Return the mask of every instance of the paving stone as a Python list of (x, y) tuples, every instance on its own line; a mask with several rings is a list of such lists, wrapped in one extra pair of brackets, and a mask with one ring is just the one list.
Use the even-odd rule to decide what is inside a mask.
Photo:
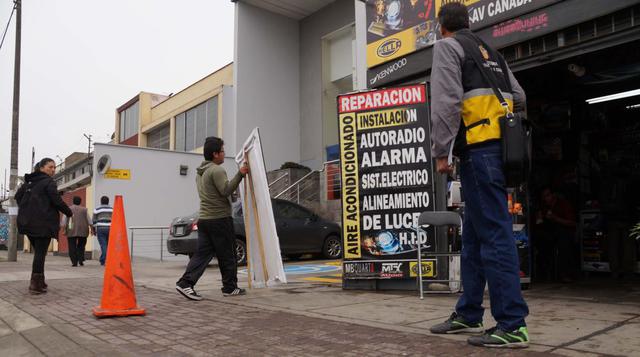
[(21, 335), (17, 333), (14, 333), (0, 338), (0, 345), (2, 349), (3, 353), (8, 351), (7, 355), (14, 356), (44, 356), (41, 352)]
[(19, 332), (43, 326), (43, 323), (13, 304), (4, 300), (0, 299), (0, 319), (6, 323), (6, 325), (14, 331)]
[(598, 354), (605, 354), (605, 353), (623, 356), (640, 356), (640, 323), (627, 323), (616, 328), (609, 330), (602, 334), (597, 335), (590, 338), (566, 347), (573, 349), (590, 352)]
[(77, 356), (91, 356), (93, 353), (62, 334), (50, 326), (42, 326), (37, 328), (27, 330), (22, 332), (22, 336), (39, 350), (44, 352), (48, 356), (56, 356), (65, 357), (70, 355)]

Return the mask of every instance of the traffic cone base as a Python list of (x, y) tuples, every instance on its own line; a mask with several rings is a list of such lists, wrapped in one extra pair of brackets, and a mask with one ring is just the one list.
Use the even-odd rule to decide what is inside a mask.
[(93, 308), (93, 312), (94, 316), (99, 317), (103, 317), (126, 316), (138, 316), (146, 314), (146, 310), (142, 308), (122, 309), (104, 309), (98, 306)]
[(133, 278), (132, 273), (131, 264), (122, 196), (116, 196), (114, 204), (111, 227), (109, 234), (107, 253), (107, 257), (105, 267), (103, 289), (101, 302), (99, 306), (93, 308), (93, 314), (98, 317), (145, 315), (145, 310), (139, 307), (137, 303)]

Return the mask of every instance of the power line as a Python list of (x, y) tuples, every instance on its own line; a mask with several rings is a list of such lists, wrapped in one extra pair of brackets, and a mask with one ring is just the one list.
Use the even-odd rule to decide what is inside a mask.
[(16, 9), (16, 6), (14, 2), (14, 6), (13, 8), (6, 26), (3, 34), (2, 39), (0, 42), (0, 49), (1, 49), (5, 39), (12, 17)]

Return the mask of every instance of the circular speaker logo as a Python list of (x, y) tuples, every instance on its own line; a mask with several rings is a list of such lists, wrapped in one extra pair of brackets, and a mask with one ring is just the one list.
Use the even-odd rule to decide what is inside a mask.
[(377, 50), (377, 52), (378, 56), (383, 57), (387, 57), (391, 56), (400, 50), (401, 46), (401, 41), (398, 39), (393, 38), (385, 41), (381, 43)]

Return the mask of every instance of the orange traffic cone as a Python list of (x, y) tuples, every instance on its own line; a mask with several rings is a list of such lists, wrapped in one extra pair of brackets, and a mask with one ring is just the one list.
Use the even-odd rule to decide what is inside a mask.
[(145, 315), (145, 309), (139, 308), (137, 304), (132, 274), (123, 204), (122, 196), (116, 196), (114, 206), (111, 226), (108, 243), (106, 264), (104, 276), (103, 292), (100, 306), (93, 308), (93, 314), (98, 317), (141, 315)]

